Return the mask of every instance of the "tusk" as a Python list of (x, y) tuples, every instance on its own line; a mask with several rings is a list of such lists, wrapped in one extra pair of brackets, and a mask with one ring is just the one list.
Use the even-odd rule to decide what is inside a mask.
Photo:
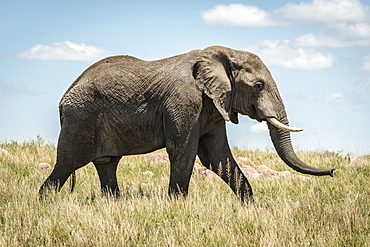
[(304, 130), (301, 128), (297, 128), (288, 126), (283, 124), (276, 119), (277, 118), (269, 117), (271, 118), (266, 118), (266, 120), (274, 126), (280, 129), (281, 129), (292, 132), (299, 132)]

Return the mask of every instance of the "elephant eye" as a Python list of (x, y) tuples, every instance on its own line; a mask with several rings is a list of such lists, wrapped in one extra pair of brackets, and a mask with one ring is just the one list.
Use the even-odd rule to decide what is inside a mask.
[(258, 81), (255, 85), (256, 88), (260, 91), (262, 91), (264, 87), (264, 82), (262, 81)]

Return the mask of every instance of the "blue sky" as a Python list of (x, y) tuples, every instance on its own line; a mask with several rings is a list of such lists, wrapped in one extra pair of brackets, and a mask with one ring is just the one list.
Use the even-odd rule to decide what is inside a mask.
[[(358, 155), (370, 153), (369, 113), (370, 109), (370, 0), (341, 0), (269, 1), (265, 0), (237, 1), (75, 1), (10, 1), (0, 0), (0, 142), (12, 140), (29, 140), (40, 136), (51, 142), (57, 142), (59, 128), (58, 103), (63, 94), (72, 82), (90, 65), (101, 58), (111, 55), (130, 55), (147, 60), (159, 59), (214, 45), (220, 45), (253, 52), (260, 56), (272, 73), (277, 83), (286, 106), (291, 125), (304, 128), (304, 132), (292, 134), (293, 143), (297, 150), (333, 151)], [(246, 148), (272, 149), (272, 145), (266, 127), (246, 117), (241, 117), (238, 125), (228, 124), (230, 145)]]

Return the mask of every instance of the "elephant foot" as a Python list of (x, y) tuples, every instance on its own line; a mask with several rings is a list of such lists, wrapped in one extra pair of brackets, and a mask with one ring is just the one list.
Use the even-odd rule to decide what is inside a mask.
[(102, 195), (102, 196), (107, 197), (112, 197), (117, 199), (120, 198), (120, 191), (118, 187), (113, 189), (108, 187), (104, 187), (101, 189)]
[(253, 196), (247, 196), (245, 197), (240, 197), (240, 200), (243, 205), (253, 205), (257, 206), (259, 204), (254, 200)]
[(50, 181), (52, 180), (47, 179), (40, 188), (38, 194), (39, 192), (39, 195), (40, 199), (44, 199), (50, 194), (55, 194), (59, 192), (61, 188), (60, 183), (61, 182), (57, 180), (53, 181)]
[(178, 200), (182, 200), (186, 199), (186, 198), (188, 194), (188, 192), (184, 190), (186, 189), (182, 189), (178, 186), (174, 188), (170, 187), (168, 191), (169, 198), (171, 199)]

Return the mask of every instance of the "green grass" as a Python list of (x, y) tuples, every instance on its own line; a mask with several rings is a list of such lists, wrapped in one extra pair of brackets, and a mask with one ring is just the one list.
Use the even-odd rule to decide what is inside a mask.
[[(56, 153), (55, 145), (46, 144), (40, 139), (33, 142), (15, 143), (2, 143), (0, 147), (9, 151), (10, 156), (0, 154), (0, 246), (370, 246), (370, 156), (359, 157), (363, 162), (349, 166), (346, 158), (338, 153), (326, 152), (300, 152), (299, 156), (305, 161), (317, 167), (336, 167), (335, 177), (311, 177), (307, 181), (298, 178), (268, 179), (251, 180), (257, 205), (241, 205), (228, 186), (218, 179), (193, 176), (190, 187), (189, 196), (186, 200), (168, 200), (167, 189), (169, 178), (169, 164), (154, 165), (143, 162), (140, 156), (123, 157), (117, 173), (122, 195), (121, 199), (105, 198), (100, 196), (99, 180), (94, 167), (90, 164), (77, 171), (77, 184), (74, 192), (70, 194), (68, 182), (59, 194), (50, 196), (45, 200), (39, 200), (37, 191), (51, 171), (38, 169), (36, 164), (44, 162), (54, 164)], [(272, 152), (233, 149), (234, 154), (247, 158), (258, 164), (264, 164), (276, 170), (291, 170)], [(151, 176), (142, 174), (149, 169), (155, 175)]]

